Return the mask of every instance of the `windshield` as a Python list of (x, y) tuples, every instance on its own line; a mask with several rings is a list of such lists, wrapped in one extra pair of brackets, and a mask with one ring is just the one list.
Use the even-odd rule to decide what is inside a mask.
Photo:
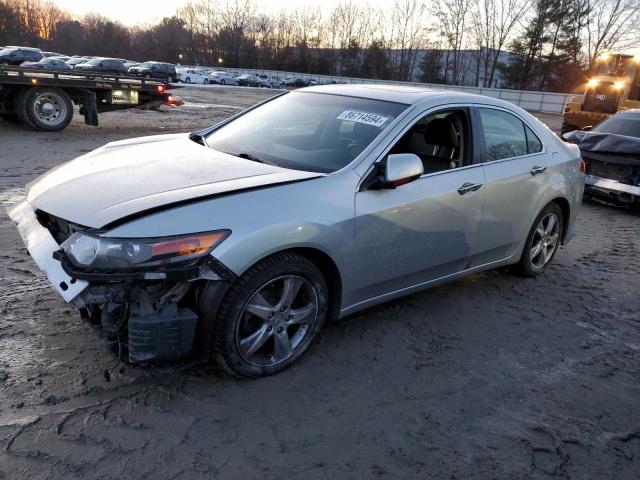
[(245, 114), (207, 136), (207, 143), (210, 148), (237, 156), (250, 156), (255, 159), (287, 168), (328, 173), (338, 170), (347, 165), (375, 139), (408, 105), (376, 100), (308, 92), (292, 92), (275, 99)]
[(615, 115), (605, 120), (592, 129), (593, 132), (600, 133), (615, 134), (636, 137), (640, 138), (640, 113), (635, 114), (631, 114)]

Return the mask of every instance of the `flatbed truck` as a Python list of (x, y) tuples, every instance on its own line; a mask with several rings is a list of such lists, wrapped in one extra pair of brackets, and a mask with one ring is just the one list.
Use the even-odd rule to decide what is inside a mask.
[(49, 70), (0, 65), (0, 118), (13, 122), (18, 122), (31, 129), (42, 131), (60, 131), (69, 125), (74, 113), (74, 104), (77, 105), (87, 125), (98, 126), (98, 113), (133, 108), (156, 108), (162, 105), (177, 105), (182, 103), (167, 91), (175, 87), (163, 82), (137, 77), (108, 75), (97, 73), (76, 73), (72, 70)]

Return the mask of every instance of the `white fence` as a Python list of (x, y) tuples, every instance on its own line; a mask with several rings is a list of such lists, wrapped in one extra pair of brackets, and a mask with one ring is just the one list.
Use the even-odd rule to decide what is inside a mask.
[(322, 75), (305, 74), (283, 71), (252, 69), (236, 69), (230, 68), (225, 70), (236, 72), (240, 74), (270, 74), (282, 80), (289, 77), (300, 78), (307, 80), (316, 80), (320, 83), (375, 84), (381, 84), (415, 86), (424, 86), (438, 89), (451, 90), (477, 94), (501, 99), (517, 105), (526, 110), (537, 112), (561, 114), (566, 103), (573, 94), (501, 89), (464, 86), (381, 80), (346, 77)]

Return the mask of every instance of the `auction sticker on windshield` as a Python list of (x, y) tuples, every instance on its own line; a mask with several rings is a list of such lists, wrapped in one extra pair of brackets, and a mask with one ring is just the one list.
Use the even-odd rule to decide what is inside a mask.
[(386, 122), (389, 117), (386, 117), (370, 113), (347, 110), (340, 114), (337, 118), (339, 120), (343, 120), (366, 124), (378, 127), (382, 126)]

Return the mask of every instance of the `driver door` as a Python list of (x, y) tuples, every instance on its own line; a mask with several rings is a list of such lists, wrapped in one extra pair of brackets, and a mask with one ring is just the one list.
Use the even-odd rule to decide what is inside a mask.
[(467, 107), (456, 107), (431, 113), (422, 117), (401, 134), (401, 138), (387, 150), (383, 158), (390, 153), (414, 153), (421, 157), (426, 173), (413, 182), (390, 189), (357, 191), (355, 198), (355, 247), (356, 255), (354, 268), (355, 298), (349, 300), (355, 303), (421, 285), (466, 270), (476, 250), (478, 232), (482, 217), (485, 178), (481, 164), (474, 162), (470, 112)]

